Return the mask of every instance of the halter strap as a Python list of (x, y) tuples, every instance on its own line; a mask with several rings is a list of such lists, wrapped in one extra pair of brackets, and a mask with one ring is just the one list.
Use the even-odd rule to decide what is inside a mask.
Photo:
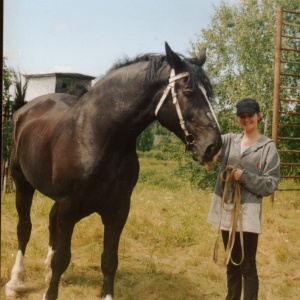
[(171, 91), (172, 96), (173, 100), (173, 104), (174, 104), (176, 108), (177, 114), (179, 118), (180, 125), (186, 136), (190, 136), (190, 135), (185, 124), (179, 104), (177, 97), (177, 94), (175, 90), (175, 81), (184, 77), (190, 76), (188, 72), (183, 72), (176, 75), (175, 74), (175, 70), (171, 69), (169, 81), (169, 83), (162, 96), (155, 110), (155, 115), (157, 116), (159, 110), (164, 102), (170, 91)]
[(175, 73), (174, 69), (172, 69), (170, 74), (169, 83), (171, 83), (175, 81), (184, 77), (189, 76), (189, 73), (187, 72), (183, 72), (176, 75), (175, 74)]
[(208, 99), (206, 91), (204, 87), (200, 84), (199, 83), (199, 87), (202, 92), (204, 95), (209, 107), (211, 112), (218, 127), (220, 130), (220, 126), (218, 122), (217, 118), (215, 114), (211, 104), (209, 100)]
[[(157, 117), (158, 112), (160, 109), (163, 103), (171, 90), (172, 90), (173, 103), (174, 105), (177, 99), (177, 95), (175, 92), (175, 81), (189, 75), (189, 73), (185, 72), (175, 75), (175, 73), (174, 69), (171, 69), (169, 81), (169, 83), (162, 96), (155, 110), (155, 114)], [(174, 97), (176, 97), (176, 100), (174, 100)]]

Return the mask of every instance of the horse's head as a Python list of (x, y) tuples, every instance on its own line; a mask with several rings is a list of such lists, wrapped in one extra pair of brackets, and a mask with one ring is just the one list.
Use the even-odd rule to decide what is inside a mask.
[(160, 123), (178, 136), (186, 144), (186, 148), (191, 151), (195, 160), (204, 165), (207, 170), (211, 169), (214, 161), (216, 160), (221, 147), (221, 137), (218, 123), (210, 103), (209, 99), (212, 95), (212, 87), (208, 78), (202, 68), (206, 58), (205, 50), (201, 52), (197, 58), (182, 58), (173, 51), (166, 42), (166, 59), (170, 68), (165, 68), (164, 72), (169, 81), (168, 85), (163, 87), (161, 91), (164, 91), (157, 105), (155, 112)]

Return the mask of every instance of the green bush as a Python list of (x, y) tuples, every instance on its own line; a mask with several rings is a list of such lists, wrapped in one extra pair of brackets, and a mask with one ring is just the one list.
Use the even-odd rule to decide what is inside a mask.
[(153, 148), (154, 140), (153, 125), (151, 124), (144, 130), (138, 138), (137, 141), (137, 150), (145, 152), (145, 151), (149, 151)]

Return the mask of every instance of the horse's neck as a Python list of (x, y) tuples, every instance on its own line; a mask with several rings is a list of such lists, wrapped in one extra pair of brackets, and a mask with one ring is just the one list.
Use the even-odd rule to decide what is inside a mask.
[(101, 128), (102, 133), (112, 134), (126, 136), (125, 134), (138, 136), (154, 119), (152, 99), (155, 94), (152, 90), (147, 91), (143, 89), (142, 76), (140, 80), (133, 81), (129, 76), (115, 79), (110, 82), (105, 78), (93, 88), (79, 101), (79, 105), (75, 108), (77, 125), (84, 128), (93, 127)]

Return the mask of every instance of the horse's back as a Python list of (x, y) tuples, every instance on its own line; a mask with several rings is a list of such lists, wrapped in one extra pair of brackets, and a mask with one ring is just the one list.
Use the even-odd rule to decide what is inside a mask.
[(48, 94), (36, 98), (29, 102), (15, 113), (13, 117), (14, 133), (14, 138), (15, 140), (23, 127), (30, 123), (34, 123), (38, 126), (38, 122), (47, 119), (50, 121), (52, 118), (53, 122), (54, 122), (60, 118), (62, 118), (64, 113), (70, 109), (79, 99), (75, 96), (64, 94)]
[(38, 116), (42, 114), (47, 112), (48, 113), (51, 109), (55, 107), (57, 109), (61, 111), (67, 110), (75, 104), (78, 100), (79, 99), (75, 96), (70, 95), (66, 94), (58, 94), (52, 93), (54, 94), (48, 94), (40, 96), (30, 101), (24, 106), (17, 111), (14, 115), (14, 120), (20, 116), (26, 114), (30, 113), (34, 118), (35, 113)]
[[(21, 170), (29, 182), (30, 177), (38, 178), (46, 173), (51, 177), (51, 149), (53, 141), (53, 137), (63, 130), (63, 125), (66, 118), (66, 113), (75, 105), (79, 98), (75, 96), (64, 94), (47, 94), (34, 99), (17, 111), (15, 113), (13, 117), (13, 149), (11, 158), (12, 170)], [(41, 173), (42, 170), (46, 172)]]

